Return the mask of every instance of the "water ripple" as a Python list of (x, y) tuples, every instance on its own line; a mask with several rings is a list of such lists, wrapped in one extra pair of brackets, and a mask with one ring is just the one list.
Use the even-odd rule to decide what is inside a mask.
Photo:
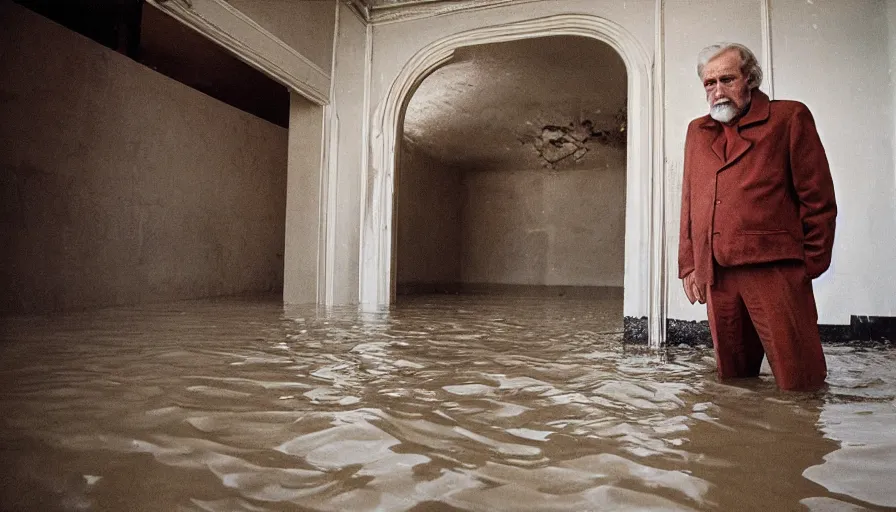
[(26, 317), (5, 320), (0, 331), (0, 455), (5, 460), (0, 503), (3, 510), (514, 510), (870, 510), (896, 506), (896, 496), (886, 482), (895, 471), (896, 351), (887, 347), (827, 347), (830, 388), (811, 396), (778, 392), (770, 375), (734, 385), (716, 380), (711, 350), (679, 347), (659, 355), (622, 343), (620, 302), (443, 297), (415, 299), (386, 311), (351, 308), (281, 308), (275, 301), (241, 300), (196, 301), (109, 310), (50, 318)]

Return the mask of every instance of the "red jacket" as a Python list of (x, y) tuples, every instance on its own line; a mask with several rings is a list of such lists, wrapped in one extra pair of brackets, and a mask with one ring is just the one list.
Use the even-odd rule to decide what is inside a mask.
[(752, 92), (751, 107), (737, 124), (739, 133), (725, 155), (726, 138), (721, 124), (707, 115), (691, 122), (688, 128), (685, 149), (679, 252), (679, 278), (694, 270), (698, 285), (713, 284), (713, 256), (722, 267), (784, 260), (803, 260), (810, 278), (816, 278), (830, 266), (837, 212), (833, 184), (825, 151), (818, 136), (812, 115), (803, 103), (792, 101), (770, 101), (767, 95), (757, 89)]

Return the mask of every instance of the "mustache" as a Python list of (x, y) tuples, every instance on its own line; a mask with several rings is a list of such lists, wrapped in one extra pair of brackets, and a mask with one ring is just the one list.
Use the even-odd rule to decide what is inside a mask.
[(729, 100), (721, 100), (711, 106), (710, 111), (710, 116), (717, 121), (727, 123), (733, 120), (739, 113), (737, 108), (733, 101)]

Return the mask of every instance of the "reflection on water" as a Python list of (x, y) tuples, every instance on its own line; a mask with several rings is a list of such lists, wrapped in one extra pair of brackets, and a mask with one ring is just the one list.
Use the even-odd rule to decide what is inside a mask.
[(887, 347), (859, 348), (828, 347), (831, 389), (814, 395), (779, 393), (770, 377), (733, 386), (716, 381), (711, 351), (679, 347), (661, 357), (621, 343), (621, 311), (619, 301), (594, 301), (441, 297), (414, 299), (389, 311), (361, 312), (356, 309), (282, 309), (276, 302), (260, 300), (195, 301), (62, 316), (6, 319), (0, 332), (0, 456), (3, 460), (0, 505), (2, 510), (193, 510), (197, 511), (332, 510), (874, 510), (896, 506), (892, 475), (896, 473), (896, 351)]

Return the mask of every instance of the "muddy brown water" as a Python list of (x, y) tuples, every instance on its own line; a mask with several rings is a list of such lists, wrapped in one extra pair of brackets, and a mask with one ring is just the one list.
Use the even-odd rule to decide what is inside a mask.
[(677, 510), (885, 510), (896, 508), (896, 350), (887, 346), (826, 346), (830, 371), (828, 389), (811, 395), (777, 392), (771, 376), (729, 385), (716, 380), (711, 349), (672, 347), (660, 355), (621, 342), (621, 301), (445, 297), (418, 297), (387, 310), (286, 308), (267, 298), (192, 301), (46, 317), (0, 319), (0, 510), (221, 511), (312, 510), (465, 510), (490, 511)]

